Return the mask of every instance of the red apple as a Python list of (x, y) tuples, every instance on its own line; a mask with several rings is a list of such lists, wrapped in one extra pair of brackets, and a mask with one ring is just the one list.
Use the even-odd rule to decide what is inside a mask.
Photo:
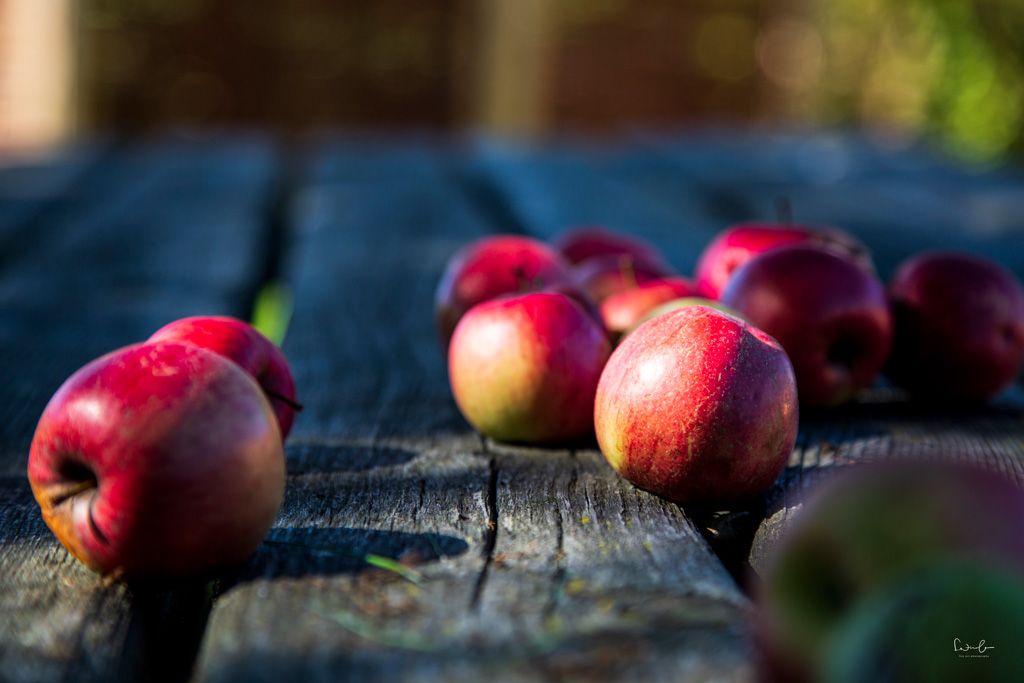
[(768, 490), (785, 465), (795, 443), (798, 420), (797, 392), (792, 368), (781, 346), (765, 333), (736, 318), (702, 306), (693, 306), (664, 314), (645, 323), (623, 340), (608, 362), (598, 386), (594, 416), (600, 450), (615, 471), (638, 486), (678, 503), (735, 501)]
[(807, 226), (763, 223), (750, 223), (733, 226), (720, 233), (705, 249), (699, 258), (695, 275), (695, 284), (700, 295), (712, 299), (720, 298), (733, 272), (739, 267), (757, 255), (785, 245), (810, 244), (832, 249), (873, 271), (868, 251), (862, 243), (851, 235), (835, 228), (815, 228)]
[(182, 576), (241, 561), (254, 551), (274, 520), (283, 495), (285, 468), (281, 437), (274, 414), (258, 384), (236, 364), (218, 354), (191, 344), (159, 342), (130, 346), (101, 357), (74, 373), (50, 400), (37, 426), (29, 454), (28, 477), (45, 522), (70, 552), (95, 571), (125, 577)]
[(911, 257), (899, 267), (889, 286), (889, 292), (894, 324), (893, 350), (886, 368), (887, 375), (896, 383), (919, 395), (976, 400), (987, 400), (1011, 384), (1024, 361), (1024, 289), (1011, 272), (996, 264), (975, 256), (949, 252), (930, 252)]
[(652, 280), (639, 284), (635, 287), (613, 294), (602, 301), (600, 308), (603, 324), (608, 331), (617, 337), (633, 327), (648, 313), (659, 305), (672, 300), (692, 295), (694, 291), (692, 283), (681, 277), (672, 277)]
[(495, 299), (475, 306), (459, 321), (449, 348), (449, 377), (455, 400), (466, 419), (481, 433), (501, 441), (536, 443), (566, 441), (587, 436), (593, 429), (593, 402), (598, 380), (610, 352), (610, 345), (602, 328), (573, 299), (558, 293), (541, 292)]
[(195, 344), (213, 351), (234, 361), (255, 379), (268, 398), (277, 418), (283, 438), (289, 434), (296, 412), (302, 408), (296, 401), (296, 387), (286, 358), (278, 347), (248, 323), (234, 318), (223, 316), (198, 316), (177, 320), (165, 326), (152, 335), (148, 341), (172, 341)]
[(474, 305), (505, 294), (520, 293), (542, 289), (548, 286), (572, 281), (570, 268), (560, 254), (544, 243), (534, 239), (513, 235), (499, 235), (478, 240), (460, 249), (448, 262), (435, 296), (436, 314), (443, 348), (446, 348), (459, 319)]
[(591, 258), (577, 266), (573, 271), (574, 282), (599, 304), (606, 298), (616, 293), (630, 289), (649, 281), (677, 275), (672, 269), (660, 262), (652, 262), (638, 259), (630, 255), (605, 255)]
[(794, 366), (802, 404), (820, 406), (834, 405), (847, 401), (876, 378), (888, 355), (891, 337), (891, 322), (883, 286), (870, 272), (832, 251), (806, 244), (770, 250), (752, 259), (735, 272), (722, 297), (722, 302), (777, 339), (786, 350)]
[(571, 229), (563, 233), (553, 241), (553, 245), (571, 264), (578, 264), (598, 256), (617, 256), (626, 255), (631, 256), (637, 261), (653, 263), (663, 263), (663, 255), (652, 245), (637, 237), (609, 230), (599, 226), (587, 226)]

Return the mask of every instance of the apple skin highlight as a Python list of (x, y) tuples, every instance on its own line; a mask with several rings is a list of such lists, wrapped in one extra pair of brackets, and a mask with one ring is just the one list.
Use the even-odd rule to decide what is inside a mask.
[(285, 465), (279, 428), (270, 406), (256, 382), (236, 364), (215, 353), (194, 345), (161, 342), (135, 345), (112, 352), (82, 367), (61, 386), (45, 409), (33, 437), (27, 475), (46, 524), (73, 555), (97, 573), (126, 577), (171, 577), (189, 575), (243, 560), (256, 549), (275, 517), (283, 496)]
[(796, 440), (798, 417), (796, 385), (792, 368), (783, 348), (768, 335), (738, 319), (701, 305), (669, 312), (645, 323), (624, 339), (610, 359), (601, 378), (596, 398), (594, 419), (600, 449), (611, 466), (630, 482), (679, 504), (743, 500), (768, 489), (785, 466)]

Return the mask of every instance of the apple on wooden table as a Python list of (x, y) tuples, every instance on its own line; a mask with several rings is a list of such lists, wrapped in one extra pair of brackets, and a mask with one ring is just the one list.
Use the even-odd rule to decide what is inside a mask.
[(785, 465), (796, 440), (798, 419), (797, 391), (792, 368), (783, 348), (766, 333), (734, 317), (704, 306), (691, 306), (653, 318), (625, 338), (609, 359), (598, 388), (593, 416), (600, 450), (614, 470), (635, 484), (672, 501), (682, 503), (720, 503), (747, 499), (769, 489)]
[(993, 397), (1012, 383), (1024, 362), (1024, 288), (1013, 274), (998, 264), (970, 254), (951, 252), (928, 252), (911, 257), (898, 268), (888, 287), (894, 323), (893, 349), (885, 370), (890, 379), (919, 396), (983, 401)]
[(448, 359), (450, 384), (457, 404), (465, 418), (481, 433), (501, 441), (532, 443), (564, 442), (585, 437), (593, 433), (593, 403), (598, 380), (610, 352), (610, 344), (604, 330), (577, 302), (562, 294), (551, 292), (539, 292), (493, 299), (473, 307), (461, 319), (451, 340)]
[(91, 362), (72, 375), (51, 398), (36, 428), (29, 457), (28, 478), (46, 524), (73, 555), (98, 573), (132, 578), (185, 576), (243, 560), (255, 550), (275, 518), (283, 496), (285, 467), (281, 436), (276, 417), (261, 388), (239, 365), (216, 353), (192, 344), (153, 342), (122, 348)]

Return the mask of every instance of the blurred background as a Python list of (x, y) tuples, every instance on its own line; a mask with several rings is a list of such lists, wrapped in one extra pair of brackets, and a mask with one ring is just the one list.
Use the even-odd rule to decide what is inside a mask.
[(1024, 3), (1019, 0), (459, 0), (37, 0), (0, 0), (0, 152), (33, 149), (104, 131), (131, 134), (169, 128), (254, 126), (292, 135), (323, 128), (470, 130), (522, 136), (574, 133), (603, 136), (641, 128), (673, 129), (707, 123), (776, 124), (866, 128), (896, 142), (927, 136), (960, 156), (983, 164), (1024, 155)]

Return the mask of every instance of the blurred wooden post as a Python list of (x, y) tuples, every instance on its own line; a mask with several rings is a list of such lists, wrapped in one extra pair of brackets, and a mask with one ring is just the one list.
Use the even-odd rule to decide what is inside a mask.
[(73, 54), (73, 20), (75, 0), (0, 0), (0, 151), (38, 148), (61, 142), (71, 134), (73, 127), (73, 99), (74, 75)]
[(510, 135), (531, 135), (543, 132), (548, 121), (548, 88), (555, 29), (556, 7), (550, 0), (485, 0), (474, 7), (476, 14), (474, 43), (475, 69), (474, 97), (471, 103), (471, 124), (491, 132)]

